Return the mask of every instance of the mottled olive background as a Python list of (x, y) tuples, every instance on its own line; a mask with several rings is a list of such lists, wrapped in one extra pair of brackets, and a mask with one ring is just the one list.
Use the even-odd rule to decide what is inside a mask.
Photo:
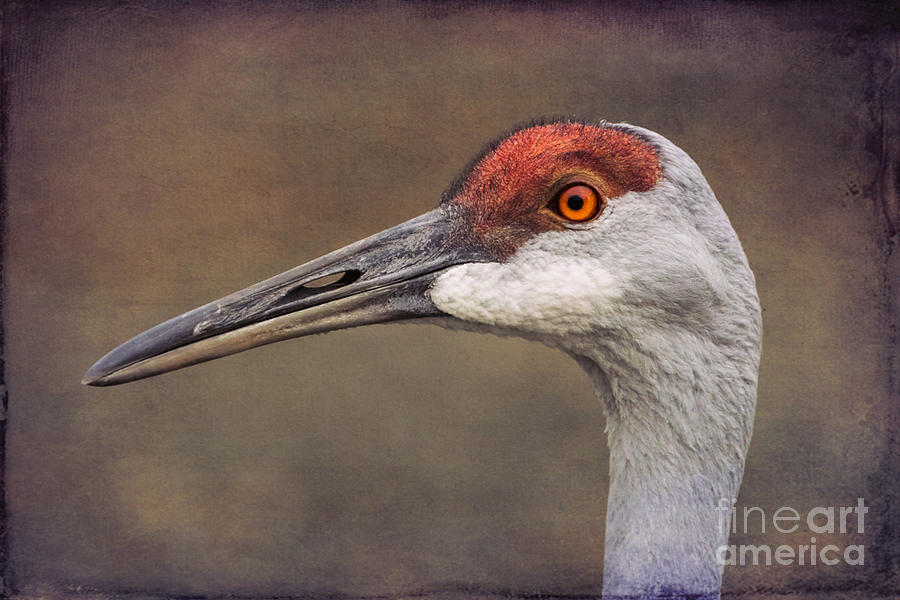
[[(111, 347), (157, 322), (434, 207), (445, 186), (481, 145), (521, 121), (555, 113), (627, 121), (659, 131), (687, 150), (702, 167), (741, 237), (758, 279), (766, 328), (756, 428), (739, 505), (765, 508), (852, 505), (862, 496), (871, 507), (863, 533), (818, 535), (818, 543), (865, 544), (866, 566), (732, 567), (726, 570), (725, 593), (745, 597), (809, 590), (867, 596), (898, 589), (898, 398), (891, 354), (896, 352), (896, 253), (898, 46), (896, 13), (859, 4), (678, 4), (668, 9), (581, 5), (195, 3), (131, 2), (123, 3), (6, 3), (3, 14), (6, 206), (3, 313), (9, 402), (7, 440), (8, 591), (26, 596), (124, 592), (178, 595), (399, 595), (425, 591), (516, 594), (590, 594), (600, 590), (608, 461), (602, 412), (585, 375), (564, 356), (534, 344), (414, 325), (372, 327), (286, 342), (126, 386), (96, 390), (78, 385), (84, 370)], [(809, 544), (807, 527), (790, 536), (772, 531), (755, 525), (738, 543)]]

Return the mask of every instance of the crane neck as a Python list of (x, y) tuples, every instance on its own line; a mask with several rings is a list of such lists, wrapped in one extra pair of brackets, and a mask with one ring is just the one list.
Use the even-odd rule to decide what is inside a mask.
[(747, 344), (743, 357), (735, 361), (735, 347), (724, 348), (708, 340), (686, 339), (675, 331), (647, 339), (607, 340), (592, 357), (578, 359), (591, 377), (605, 408), (610, 456), (610, 488), (607, 511), (603, 588), (603, 599), (719, 598), (723, 568), (716, 559), (716, 548), (727, 543), (729, 513), (718, 509), (721, 500), (736, 498), (752, 428), (756, 394), (757, 345)]

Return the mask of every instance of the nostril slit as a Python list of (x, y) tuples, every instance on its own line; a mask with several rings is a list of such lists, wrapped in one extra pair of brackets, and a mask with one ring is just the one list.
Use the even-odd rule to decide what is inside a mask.
[(358, 280), (361, 276), (361, 271), (357, 270), (347, 270), (326, 275), (313, 279), (291, 289), (281, 299), (282, 302), (289, 302), (294, 301), (320, 293), (324, 291), (340, 288), (350, 284)]
[(307, 282), (301, 285), (300, 288), (317, 290), (328, 287), (336, 288), (344, 286), (354, 282), (361, 276), (361, 272), (357, 270), (349, 270), (323, 276)]

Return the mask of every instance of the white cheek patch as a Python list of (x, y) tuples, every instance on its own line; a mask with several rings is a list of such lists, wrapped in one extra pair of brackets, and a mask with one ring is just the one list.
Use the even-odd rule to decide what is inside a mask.
[(542, 252), (520, 252), (509, 263), (476, 263), (460, 265), (450, 268), (437, 278), (431, 290), (431, 299), (439, 309), (462, 320), (538, 333), (567, 333), (586, 332), (596, 325), (603, 314), (611, 312), (621, 294), (620, 288), (611, 273), (599, 267), (596, 260), (574, 257), (563, 257)]

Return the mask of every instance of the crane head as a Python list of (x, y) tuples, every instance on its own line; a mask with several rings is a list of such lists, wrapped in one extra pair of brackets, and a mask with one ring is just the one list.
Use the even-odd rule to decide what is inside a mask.
[(283, 339), (380, 322), (428, 318), (434, 322), (533, 338), (577, 354), (583, 336), (620, 331), (649, 323), (707, 323), (712, 308), (729, 295), (729, 269), (736, 266), (745, 280), (749, 271), (732, 229), (695, 163), (660, 135), (634, 126), (560, 121), (523, 127), (487, 147), (449, 188), (437, 208), (420, 216), (160, 324), (117, 347), (92, 366), (82, 382), (89, 385), (112, 385), (155, 375)]

